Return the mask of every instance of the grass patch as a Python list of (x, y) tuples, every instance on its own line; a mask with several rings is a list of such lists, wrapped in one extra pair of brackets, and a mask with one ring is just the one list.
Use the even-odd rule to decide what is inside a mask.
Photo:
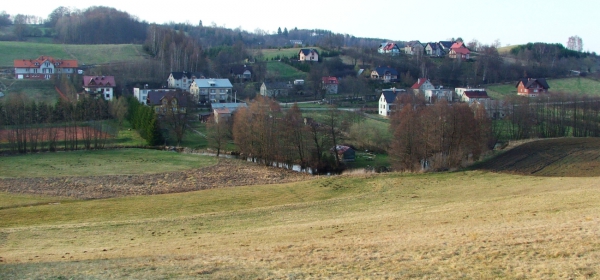
[(22, 93), (26, 95), (29, 100), (35, 100), (36, 102), (43, 103), (55, 104), (60, 97), (58, 93), (55, 88), (53, 80), (27, 80), (5, 79), (0, 78), (0, 88), (8, 89), (3, 92), (7, 95)]
[(143, 59), (144, 53), (141, 45), (126, 44), (85, 45), (54, 44), (34, 42), (24, 42), (2, 41), (0, 47), (3, 53), (0, 57), (0, 67), (13, 67), (15, 59), (34, 59), (40, 56), (51, 56), (57, 59), (77, 59), (79, 65), (100, 64), (112, 62), (129, 61), (134, 61)]
[(280, 80), (289, 81), (297, 79), (305, 79), (307, 74), (285, 63), (277, 61), (268, 61), (267, 64), (267, 76), (269, 77), (276, 78)]
[(0, 169), (4, 178), (11, 177), (44, 177), (67, 176), (89, 176), (123, 174), (147, 174), (174, 171), (195, 168), (216, 164), (216, 158), (182, 154), (171, 152), (142, 149), (117, 149), (113, 150), (79, 151), (21, 155), (0, 157)]
[[(280, 58), (287, 57), (291, 58), (296, 57), (297, 59), (299, 52), (302, 48), (281, 48), (279, 49), (263, 49), (259, 50), (262, 51), (263, 55), (266, 60), (270, 60), (275, 58), (279, 56)], [(319, 48), (311, 47), (305, 47), (307, 48), (311, 48), (318, 49), (316, 50), (320, 53), (323, 51)], [(254, 53), (255, 53), (259, 52), (255, 48)]]

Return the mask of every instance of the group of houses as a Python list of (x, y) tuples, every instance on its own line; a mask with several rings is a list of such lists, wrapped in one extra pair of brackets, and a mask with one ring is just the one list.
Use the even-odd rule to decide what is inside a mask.
[(399, 55), (402, 53), (409, 55), (425, 55), (433, 57), (442, 57), (447, 56), (451, 58), (459, 58), (465, 60), (470, 58), (470, 50), (460, 41), (445, 41), (422, 43), (419, 41), (409, 41), (403, 45), (393, 42), (389, 42), (381, 43), (377, 51), (381, 54), (388, 54), (394, 56)]
[[(408, 91), (404, 89), (398, 89), (394, 88), (382, 90), (379, 98), (378, 111), (379, 115), (387, 117), (391, 115), (396, 109), (396, 100), (403, 94), (409, 94), (420, 95), (430, 104), (443, 100), (447, 102), (464, 102), (470, 104), (476, 103), (484, 106), (488, 111), (493, 107), (497, 107), (488, 95), (487, 91), (483, 88), (475, 88), (467, 87), (455, 88), (454, 90), (446, 89), (442, 86), (435, 86), (426, 78), (419, 78)], [(531, 97), (537, 97), (542, 94), (547, 93), (550, 87), (545, 79), (523, 78), (516, 83), (517, 95)], [(504, 112), (489, 112), (491, 118), (504, 118)]]

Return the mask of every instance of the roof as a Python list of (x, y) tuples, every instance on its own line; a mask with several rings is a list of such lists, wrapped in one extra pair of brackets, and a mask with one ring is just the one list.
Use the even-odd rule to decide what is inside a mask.
[(439, 41), (440, 46), (445, 49), (448, 49), (452, 47), (453, 43), (452, 41)]
[(322, 82), (326, 84), (338, 84), (338, 79), (335, 77), (327, 76), (329, 77), (322, 77)]
[(538, 84), (543, 88), (545, 89), (549, 89), (550, 88), (545, 78), (533, 79), (535, 78), (524, 78), (520, 79), (516, 86), (517, 88), (521, 82), (525, 86), (525, 88), (529, 88), (533, 86), (533, 85), (537, 83)]
[(374, 70), (378, 73), (378, 75), (382, 76), (385, 75), (386, 72), (389, 72), (389, 74), (394, 75), (398, 75), (398, 73), (395, 69), (388, 67), (378, 67)]
[(194, 82), (199, 88), (231, 88), (233, 87), (229, 79), (195, 79)]
[(386, 103), (390, 104), (394, 102), (398, 94), (405, 93), (406, 93), (406, 90), (402, 89), (390, 88), (392, 89), (386, 89), (382, 90), (382, 94), (386, 102)]
[(299, 53), (301, 52), (306, 56), (307, 56), (314, 52), (315, 53), (318, 55), (318, 53), (316, 49), (300, 49)]
[(231, 71), (230, 69), (231, 74), (238, 75), (242, 75), (247, 70), (251, 72), (253, 71), (252, 68), (252, 66), (242, 65), (238, 65), (231, 67)]
[(386, 43), (382, 43), (380, 46), (381, 49), (386, 50), (398, 49), (399, 48), (396, 43), (390, 42)]
[(415, 84), (410, 88), (415, 89), (420, 89), (423, 84), (429, 80), (426, 78), (419, 78)]
[(205, 76), (202, 73), (198, 72), (187, 72), (183, 71), (185, 72), (171, 72), (171, 76), (172, 75), (174, 79), (179, 80), (183, 78), (184, 76), (189, 79), (193, 78), (193, 77), (197, 78), (201, 78)]
[(232, 112), (227, 108), (218, 108), (213, 111), (217, 114), (229, 114)]
[(464, 45), (462, 42), (455, 42), (451, 47), (451, 49), (455, 51), (456, 53), (465, 54), (469, 54), (470, 52)]
[(476, 91), (468, 90), (464, 92), (464, 95), (468, 97), (469, 99), (476, 98), (490, 98), (487, 93), (486, 91), (480, 91), (482, 90)]
[(264, 82), (264, 84), (267, 89), (267, 90), (280, 89), (288, 89), (290, 88), (290, 84), (283, 82)]
[(184, 93), (180, 90), (174, 89), (168, 90), (164, 90), (152, 90), (148, 92), (147, 99), (147, 104), (150, 106), (156, 106), (162, 103), (163, 98), (172, 99), (173, 97), (177, 98), (179, 103), (180, 107), (186, 107), (187, 105), (188, 98), (185, 98)]
[(116, 85), (115, 81), (114, 76), (85, 76), (84, 75), (83, 80), (84, 87), (88, 88), (103, 87), (115, 87)]
[[(337, 145), (336, 144), (335, 149), (338, 153), (339, 154), (343, 154), (350, 150), (354, 150), (351, 147), (343, 145)], [(330, 151), (333, 151), (334, 147), (333, 149), (332, 147)]]
[(26, 59), (14, 60), (14, 67), (19, 68), (39, 68), (43, 63), (47, 61), (53, 64), (55, 68), (75, 68), (79, 66), (77, 60), (69, 60), (55, 59), (49, 56), (41, 56), (36, 59)]
[(430, 42), (426, 44), (426, 46), (430, 46), (431, 49), (434, 50), (438, 49), (438, 43), (432, 42)]
[(226, 109), (231, 113), (235, 112), (237, 109), (242, 108), (247, 108), (247, 104), (245, 103), (211, 103), (211, 109), (213, 110)]

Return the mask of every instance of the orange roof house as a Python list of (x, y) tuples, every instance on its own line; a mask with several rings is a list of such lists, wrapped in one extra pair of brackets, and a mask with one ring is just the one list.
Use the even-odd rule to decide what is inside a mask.
[(65, 74), (69, 75), (75, 73), (78, 66), (77, 60), (68, 60), (58, 59), (48, 56), (41, 56), (36, 59), (20, 59), (14, 60), (15, 76), (16, 79), (49, 79), (56, 74)]

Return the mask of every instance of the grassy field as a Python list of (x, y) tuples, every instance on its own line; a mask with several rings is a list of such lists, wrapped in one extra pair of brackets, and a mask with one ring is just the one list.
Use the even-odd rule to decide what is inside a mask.
[[(37, 205), (25, 207), (0, 207), (0, 270), (6, 279), (39, 278), (130, 278), (159, 279), (170, 278), (231, 279), (378, 278), (592, 278), (598, 276), (600, 257), (600, 192), (597, 187), (597, 178), (555, 178), (518, 176), (473, 171), (453, 173), (412, 175), (408, 174), (360, 175), (321, 178), (313, 181), (281, 185), (270, 185), (217, 189), (189, 193), (86, 201), (54, 201), (31, 197)], [(22, 196), (14, 196), (23, 203), (28, 203)]]
[(42, 55), (49, 56), (59, 59), (77, 59), (79, 65), (92, 64), (99, 64), (112, 62), (131, 61), (144, 59), (141, 45), (124, 44), (120, 45), (81, 45), (53, 44), (30, 42), (22, 42), (2, 41), (0, 44), (0, 49), (2, 49), (2, 56), (0, 56), (0, 67), (12, 67), (15, 59), (35, 59)]
[(3, 89), (4, 94), (9, 94), (24, 93), (31, 100), (36, 100), (37, 102), (53, 104), (57, 102), (60, 97), (58, 93), (55, 89), (54, 82), (50, 80), (26, 80), (4, 79), (0, 78), (0, 89)]
[(267, 77), (277, 78), (279, 80), (287, 81), (291, 81), (295, 79), (305, 79), (307, 74), (289, 65), (282, 62), (276, 61), (268, 61), (267, 64)]
[[(550, 87), (549, 91), (556, 93), (560, 92), (569, 93), (573, 93), (595, 95), (600, 95), (600, 82), (590, 79), (577, 77), (575, 78), (553, 79), (548, 79), (547, 81)], [(516, 86), (516, 82), (507, 84), (491, 86), (487, 88), (487, 91), (490, 96), (495, 99), (500, 99), (506, 96), (517, 94)]]
[[(279, 49), (262, 49), (260, 50), (263, 54), (264, 58), (270, 60), (278, 56), (281, 57), (287, 57), (291, 58), (294, 57), (298, 57), (299, 52), (301, 48), (283, 48)], [(319, 54), (322, 50), (319, 48), (315, 48)], [(255, 50), (252, 51), (256, 54), (259, 50), (253, 49)], [(311, 47), (309, 48), (313, 48), (315, 47)]]
[(210, 157), (200, 157), (196, 155), (188, 155), (171, 152), (142, 149), (117, 149), (113, 150), (79, 151), (47, 153), (0, 157), (0, 168), (2, 172), (0, 178), (15, 177), (46, 177), (69, 176), (89, 176), (123, 174), (145, 174), (174, 171), (201, 167), (215, 164), (217, 159)]

